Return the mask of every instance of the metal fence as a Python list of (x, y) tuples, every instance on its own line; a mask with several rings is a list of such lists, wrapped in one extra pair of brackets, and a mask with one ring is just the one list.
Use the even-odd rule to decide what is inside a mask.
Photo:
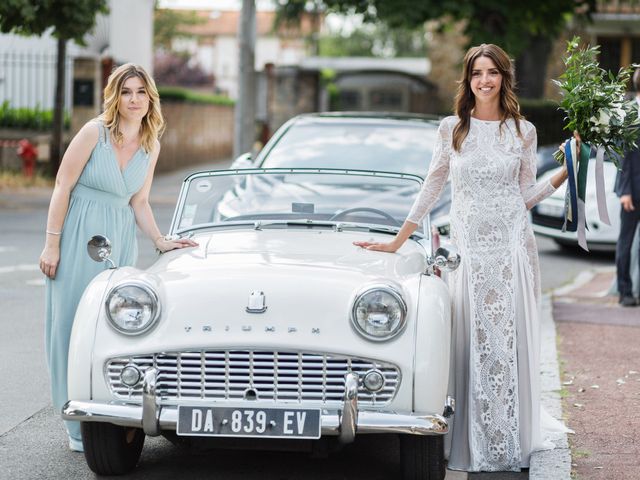
[[(0, 53), (0, 105), (7, 100), (12, 108), (39, 108), (43, 110), (49, 110), (53, 108), (55, 93), (56, 71), (57, 57), (55, 53), (45, 52), (21, 52), (5, 51)], [(71, 114), (71, 101), (73, 65), (73, 58), (67, 57), (65, 64), (66, 71), (65, 98), (65, 110)]]

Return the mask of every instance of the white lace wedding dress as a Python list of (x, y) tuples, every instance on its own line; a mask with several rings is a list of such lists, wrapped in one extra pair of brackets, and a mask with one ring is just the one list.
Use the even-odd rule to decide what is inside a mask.
[(450, 439), (449, 468), (470, 471), (516, 471), (528, 466), (531, 451), (543, 447), (540, 433), (539, 342), (540, 283), (537, 251), (533, 233), (528, 220), (527, 210), (553, 192), (550, 182), (536, 183), (536, 129), (527, 121), (520, 121), (521, 137), (517, 135), (515, 121), (509, 120), (501, 126), (499, 121), (482, 121), (472, 118), (469, 132), (459, 153), (452, 148), (452, 133), (458, 117), (447, 117), (442, 121), (428, 176), (407, 220), (416, 223), (434, 206), (449, 175), (452, 183), (451, 240), (458, 247), (462, 261), (460, 267), (449, 276), (453, 305), (453, 342), (450, 388), (457, 402)]

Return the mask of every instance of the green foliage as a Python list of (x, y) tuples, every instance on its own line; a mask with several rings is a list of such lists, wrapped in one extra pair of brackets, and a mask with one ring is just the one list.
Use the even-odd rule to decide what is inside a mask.
[(194, 36), (186, 32), (183, 27), (186, 27), (206, 23), (206, 19), (198, 16), (196, 12), (192, 11), (184, 11), (172, 9), (166, 9), (156, 8), (154, 12), (154, 45), (163, 47), (170, 51), (173, 38), (189, 38)]
[[(34, 108), (11, 108), (9, 101), (4, 101), (0, 106), (0, 127), (20, 129), (26, 129), (44, 131), (51, 129), (53, 118), (53, 110), (42, 110), (38, 107)], [(70, 118), (68, 112), (64, 113), (64, 127), (68, 129), (70, 125)]]
[(564, 62), (567, 70), (555, 82), (561, 89), (563, 96), (559, 106), (565, 113), (565, 130), (578, 131), (584, 142), (596, 147), (602, 146), (614, 162), (618, 155), (623, 155), (626, 150), (637, 147), (635, 143), (640, 125), (635, 100), (629, 101), (625, 100), (629, 80), (637, 65), (622, 68), (616, 75), (601, 68), (598, 62), (599, 46), (580, 48), (580, 37), (574, 37), (568, 44)]
[[(393, 28), (415, 28), (423, 25), (425, 21), (448, 18), (452, 21), (466, 21), (465, 31), (471, 45), (483, 43), (496, 43), (512, 55), (517, 57), (529, 44), (532, 37), (539, 36), (554, 38), (563, 30), (567, 17), (583, 11), (587, 16), (596, 9), (596, 0), (542, 0), (532, 1), (510, 0), (314, 0), (280, 0), (279, 5), (279, 15), (285, 18), (299, 18), (311, 2), (314, 9), (345, 13), (358, 13), (363, 15), (366, 21), (381, 21)], [(447, 23), (442, 23), (443, 28), (447, 28)]]
[(424, 36), (424, 28), (421, 26), (415, 29), (405, 28), (391, 28), (380, 21), (373, 25), (366, 25), (348, 34), (337, 32), (319, 37), (319, 55), (330, 57), (358, 56), (369, 57), (415, 57), (424, 58), (426, 54), (426, 44)]
[(177, 101), (206, 104), (227, 105), (232, 105), (236, 104), (233, 100), (225, 96), (219, 95), (207, 94), (198, 92), (184, 88), (178, 87), (157, 87), (162, 101)]
[(72, 39), (83, 46), (83, 36), (95, 26), (96, 13), (108, 13), (107, 0), (1, 0), (0, 5), (0, 31), (4, 33), (11, 32), (26, 35), (40, 35), (53, 26), (52, 36), (61, 39)]

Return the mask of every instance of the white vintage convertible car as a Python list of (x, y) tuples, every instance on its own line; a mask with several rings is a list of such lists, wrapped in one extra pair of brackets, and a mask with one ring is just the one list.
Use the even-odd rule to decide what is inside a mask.
[[(460, 259), (452, 248), (435, 248), (428, 219), (395, 255), (354, 247), (353, 241), (387, 241), (398, 230), (423, 182), (415, 175), (349, 170), (279, 168), (199, 172), (185, 178), (169, 234), (192, 237), (200, 246), (164, 253), (148, 270), (110, 265), (87, 287), (77, 312), (70, 345), (68, 384), (69, 401), (63, 409), (63, 419), (81, 421), (85, 456), (91, 469), (98, 474), (122, 474), (136, 467), (146, 436), (162, 435), (185, 444), (246, 436), (263, 445), (278, 439), (310, 442), (353, 442), (359, 435), (393, 433), (400, 435), (403, 479), (444, 479), (443, 435), (447, 433), (454, 405), (447, 393), (451, 323), (449, 292), (438, 271), (456, 269)], [(108, 264), (109, 241), (98, 235), (89, 242), (89, 255)]]

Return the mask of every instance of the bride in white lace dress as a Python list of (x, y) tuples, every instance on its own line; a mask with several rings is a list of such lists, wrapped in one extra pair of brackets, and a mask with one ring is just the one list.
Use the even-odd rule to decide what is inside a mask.
[(565, 168), (547, 182), (536, 183), (536, 153), (537, 141), (535, 127), (521, 116), (513, 87), (513, 69), (508, 55), (497, 46), (484, 44), (467, 51), (455, 106), (456, 116), (447, 117), (440, 124), (438, 140), (423, 188), (401, 230), (391, 243), (357, 243), (368, 249), (393, 252), (400, 247), (434, 205), (449, 177), (452, 185), (451, 236), (461, 255), (461, 265), (449, 278), (453, 301), (453, 348), (451, 388), (456, 401), (456, 411), (450, 438), (449, 468), (470, 471), (518, 471), (529, 466), (530, 452), (543, 446), (540, 430), (539, 370), (539, 333), (540, 285), (537, 249), (526, 211), (550, 194), (563, 183), (567, 176)]

